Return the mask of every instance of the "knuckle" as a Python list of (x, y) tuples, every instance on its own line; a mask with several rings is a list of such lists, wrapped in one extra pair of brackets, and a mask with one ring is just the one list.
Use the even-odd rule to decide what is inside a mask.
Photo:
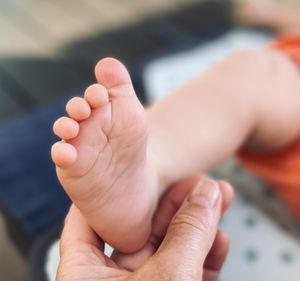
[(178, 259), (170, 259), (170, 254), (168, 253), (158, 253), (155, 257), (155, 261), (154, 266), (155, 270), (152, 271), (156, 273), (157, 278), (153, 278), (150, 280), (173, 281), (194, 281), (199, 280), (199, 275), (198, 277), (197, 271), (193, 270), (190, 266), (186, 266), (186, 263), (181, 263), (179, 267), (178, 264), (179, 263)]
[(201, 213), (189, 212), (184, 212), (186, 213), (181, 213), (176, 216), (173, 221), (172, 225), (174, 228), (181, 227), (185, 229), (189, 229), (194, 232), (201, 233), (207, 232), (210, 229), (211, 225), (210, 221), (209, 216), (207, 216), (202, 213), (202, 215), (198, 215)]

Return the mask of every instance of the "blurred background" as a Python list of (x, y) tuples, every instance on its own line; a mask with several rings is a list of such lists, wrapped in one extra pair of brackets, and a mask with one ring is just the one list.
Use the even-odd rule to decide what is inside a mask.
[[(99, 59), (106, 56), (114, 56), (123, 61), (129, 69), (140, 100), (146, 105), (157, 100), (170, 93), (172, 89), (201, 72), (233, 51), (246, 48), (256, 49), (266, 47), (275, 36), (297, 34), (300, 29), (300, 10), (296, 1), (280, 0), (239, 0), (234, 1), (174, 0), (165, 1), (157, 0), (50, 0), (0, 0), (0, 198), (0, 280), (20, 281), (35, 280), (54, 280), (58, 256), (57, 243), (64, 217), (70, 204), (68, 199), (60, 187), (55, 175), (55, 171), (50, 159), (50, 146), (56, 140), (51, 131), (53, 121), (64, 113), (64, 102), (71, 96), (80, 96), (88, 85), (94, 82), (93, 67)], [(242, 170), (234, 160), (230, 160), (211, 173), (216, 177), (226, 177), (236, 185), (238, 194), (236, 203), (221, 225), (231, 234), (232, 248), (221, 281), (299, 280), (300, 276), (300, 264), (299, 225), (282, 204), (260, 180)]]

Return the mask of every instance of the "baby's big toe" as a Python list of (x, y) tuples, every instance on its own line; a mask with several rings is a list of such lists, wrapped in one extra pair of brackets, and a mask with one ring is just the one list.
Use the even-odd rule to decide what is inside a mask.
[(52, 146), (51, 153), (52, 159), (53, 161), (56, 165), (57, 166), (61, 168), (66, 168), (74, 164), (77, 158), (77, 152), (75, 148), (75, 147), (70, 144), (63, 142), (57, 142)]
[(108, 89), (114, 88), (124, 84), (129, 84), (131, 83), (131, 79), (129, 74), (125, 66), (119, 61), (113, 58), (105, 58), (101, 60), (100, 60), (96, 66), (95, 69), (95, 74), (98, 82)]

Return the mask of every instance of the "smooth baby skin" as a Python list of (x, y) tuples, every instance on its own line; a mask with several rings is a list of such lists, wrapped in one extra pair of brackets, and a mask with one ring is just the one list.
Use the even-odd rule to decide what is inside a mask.
[(144, 110), (135, 94), (128, 72), (122, 64), (116, 60), (108, 58), (99, 62), (96, 68), (96, 76), (99, 83), (89, 87), (86, 91), (84, 99), (77, 97), (70, 100), (66, 107), (69, 117), (62, 117), (56, 121), (53, 128), (56, 135), (65, 140), (55, 144), (52, 148), (52, 157), (57, 167), (58, 177), (62, 185), (74, 203), (86, 217), (88, 222), (103, 239), (122, 252), (138, 250), (146, 241), (150, 232), (152, 215), (158, 202), (157, 175), (151, 167), (151, 162), (147, 160), (147, 142), (148, 130)]

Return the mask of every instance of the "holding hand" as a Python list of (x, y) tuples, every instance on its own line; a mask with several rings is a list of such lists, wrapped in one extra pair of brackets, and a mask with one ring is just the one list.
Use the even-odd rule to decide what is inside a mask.
[(128, 255), (114, 252), (111, 259), (104, 255), (104, 243), (87, 224), (84, 218), (78, 209), (72, 205), (66, 221), (61, 240), (61, 259), (57, 276), (57, 281), (82, 280), (82, 281), (101, 280), (152, 280), (193, 280), (216, 281), (228, 251), (228, 240), (226, 235), (217, 228), (222, 214), (232, 201), (233, 193), (232, 188), (224, 182), (216, 182), (198, 177), (193, 177), (171, 188), (162, 200), (154, 218), (151, 236), (147, 244), (136, 253)]

